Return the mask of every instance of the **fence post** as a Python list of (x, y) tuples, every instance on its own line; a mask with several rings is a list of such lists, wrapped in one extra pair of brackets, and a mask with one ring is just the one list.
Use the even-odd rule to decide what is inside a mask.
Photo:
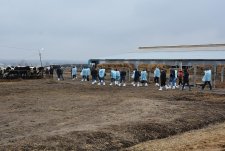
[(222, 66), (221, 73), (221, 82), (224, 82), (224, 66)]
[(182, 71), (182, 65), (183, 67), (182, 62), (182, 60), (181, 62), (180, 60), (179, 67)]
[(198, 66), (194, 65), (194, 75), (193, 79), (194, 83), (194, 86), (196, 86), (196, 77), (197, 71), (197, 67)]
[(214, 75), (213, 73), (214, 77), (213, 80), (214, 78), (213, 84), (213, 88), (217, 87), (216, 86), (216, 71), (217, 67), (218, 66), (214, 65)]
[(130, 67), (128, 71), (128, 77), (130, 83)]
[(151, 63), (149, 66), (149, 72), (148, 77), (149, 75), (148, 79), (150, 80), (148, 80), (150, 84), (151, 76)]

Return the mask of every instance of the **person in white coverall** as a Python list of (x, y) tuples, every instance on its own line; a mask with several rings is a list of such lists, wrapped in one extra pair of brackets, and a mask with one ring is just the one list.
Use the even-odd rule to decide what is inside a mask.
[(210, 90), (212, 90), (211, 81), (211, 70), (207, 68), (204, 72), (204, 76), (203, 76), (202, 80), (204, 83), (202, 87), (202, 89), (203, 91), (205, 87), (208, 83)]
[(105, 69), (101, 68), (99, 70), (99, 81), (98, 85), (105, 85)]
[(141, 71), (141, 85), (148, 86), (147, 81), (147, 71), (144, 69), (145, 70)]
[(154, 81), (156, 86), (160, 86), (159, 85), (160, 71), (160, 70), (157, 66), (156, 69), (154, 71)]

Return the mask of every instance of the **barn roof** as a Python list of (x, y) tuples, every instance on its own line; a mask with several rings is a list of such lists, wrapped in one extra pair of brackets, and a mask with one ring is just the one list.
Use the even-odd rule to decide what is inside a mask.
[(155, 50), (147, 51), (139, 51), (127, 53), (116, 55), (103, 57), (93, 58), (90, 60), (225, 60), (225, 49), (223, 50), (189, 50), (181, 51), (163, 50), (157, 51), (159, 50), (153, 51)]

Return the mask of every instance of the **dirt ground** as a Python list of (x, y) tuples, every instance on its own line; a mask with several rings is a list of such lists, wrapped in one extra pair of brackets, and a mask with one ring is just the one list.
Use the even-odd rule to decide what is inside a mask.
[[(184, 91), (176, 90), (160, 91), (152, 84), (148, 87), (134, 87), (130, 84), (124, 87), (109, 86), (109, 82), (104, 86), (93, 85), (89, 82), (80, 82), (80, 80), (72, 80), (68, 78), (62, 82), (55, 79), (24, 80), (0, 81), (0, 150), (76, 150), (80, 151), (85, 150), (166, 150), (170, 147), (173, 150), (200, 150), (205, 148), (195, 146), (201, 146), (201, 143), (208, 144), (209, 150), (215, 148), (219, 150), (225, 149), (225, 132), (220, 134), (221, 131), (225, 131), (225, 94), (221, 93), (213, 93), (207, 89), (203, 92), (196, 88), (191, 91), (186, 90)], [(215, 136), (211, 141), (204, 141), (205, 138), (209, 138)], [(165, 145), (164, 148), (160, 148), (159, 143)], [(170, 142), (175, 142), (173, 146)], [(150, 145), (155, 145), (155, 149)], [(191, 140), (195, 141), (187, 143)], [(198, 135), (194, 138), (195, 134)]]
[(223, 124), (218, 124), (199, 130), (193, 130), (189, 132), (186, 132), (182, 134), (169, 137), (163, 139), (159, 139), (145, 142), (126, 149), (126, 151), (157, 151), (161, 150), (172, 151), (185, 151), (189, 150), (202, 151), (218, 151), (225, 150), (225, 123), (221, 123)]

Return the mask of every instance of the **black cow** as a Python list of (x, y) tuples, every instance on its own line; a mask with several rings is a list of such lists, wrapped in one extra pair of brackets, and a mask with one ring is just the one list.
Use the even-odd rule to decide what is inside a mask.
[(21, 67), (20, 66), (16, 66), (14, 69), (14, 71), (17, 71), (19, 75), (18, 74), (19, 78), (21, 78), (26, 79), (30, 77), (30, 72), (31, 70), (29, 66), (25, 66)]
[(3, 77), (3, 70), (4, 69), (0, 68), (0, 79), (4, 78)]

